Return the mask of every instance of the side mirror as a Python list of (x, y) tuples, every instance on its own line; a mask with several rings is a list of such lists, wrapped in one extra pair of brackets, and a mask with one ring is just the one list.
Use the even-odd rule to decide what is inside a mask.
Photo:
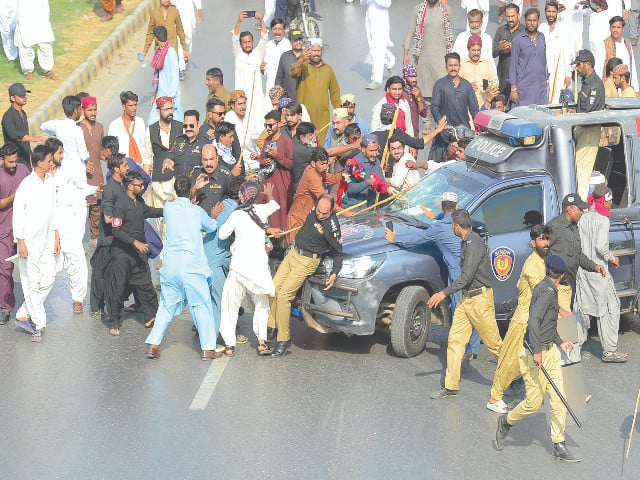
[(480, 236), (482, 237), (486, 237), (488, 236), (488, 232), (486, 226), (486, 224), (482, 222), (474, 220), (472, 220), (472, 230)]

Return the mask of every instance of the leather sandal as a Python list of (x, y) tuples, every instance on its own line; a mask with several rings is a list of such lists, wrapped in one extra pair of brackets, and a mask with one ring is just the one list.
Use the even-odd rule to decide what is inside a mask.
[(235, 346), (226, 345), (225, 348), (224, 352), (227, 356), (231, 357), (235, 355)]

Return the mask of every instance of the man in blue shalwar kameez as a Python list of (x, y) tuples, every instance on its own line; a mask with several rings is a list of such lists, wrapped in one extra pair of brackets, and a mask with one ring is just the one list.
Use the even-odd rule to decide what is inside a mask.
[(145, 341), (148, 346), (147, 358), (157, 358), (160, 354), (158, 348), (173, 318), (181, 312), (186, 301), (189, 305), (191, 315), (199, 334), (199, 338), (202, 351), (202, 360), (219, 358), (222, 354), (215, 352), (219, 323), (215, 322), (210, 292), (210, 286), (212, 279), (211, 272), (207, 264), (203, 246), (202, 233), (214, 233), (217, 229), (217, 223), (215, 219), (222, 210), (222, 205), (215, 206), (211, 212), (211, 217), (201, 208), (192, 204), (189, 198), (191, 186), (189, 179), (183, 175), (175, 180), (176, 201), (165, 203), (163, 211), (167, 229), (167, 234), (164, 249), (163, 265), (160, 271), (161, 292), (159, 305), (152, 331)]

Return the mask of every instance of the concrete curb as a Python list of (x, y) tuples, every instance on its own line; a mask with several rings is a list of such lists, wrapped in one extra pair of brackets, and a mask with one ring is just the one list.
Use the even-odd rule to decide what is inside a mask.
[(61, 103), (62, 98), (68, 95), (74, 95), (88, 88), (89, 84), (103, 69), (107, 67), (115, 55), (138, 30), (147, 26), (151, 11), (157, 6), (159, 0), (146, 0), (139, 5), (112, 33), (95, 51), (90, 54), (86, 61), (79, 66), (74, 71), (50, 97), (33, 112), (29, 114), (29, 132), (33, 135), (41, 135), (39, 127), (44, 121), (57, 118), (65, 118)]

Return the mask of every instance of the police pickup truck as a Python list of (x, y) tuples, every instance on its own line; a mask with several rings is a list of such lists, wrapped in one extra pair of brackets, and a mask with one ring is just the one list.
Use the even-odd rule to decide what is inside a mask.
[(610, 248), (620, 259), (620, 267), (611, 269), (623, 312), (635, 311), (638, 298), (637, 280), (640, 266), (636, 261), (637, 243), (634, 233), (640, 226), (639, 193), (640, 163), (640, 99), (609, 99), (606, 110), (589, 113), (563, 113), (562, 108), (534, 106), (514, 108), (509, 114), (495, 111), (480, 111), (475, 119), (476, 135), (466, 149), (466, 161), (455, 162), (428, 173), (415, 187), (376, 211), (366, 212), (342, 222), (344, 263), (334, 289), (323, 291), (327, 274), (331, 269), (331, 258), (324, 259), (316, 273), (307, 279), (303, 287), (301, 313), (307, 325), (322, 333), (341, 331), (348, 335), (371, 335), (377, 329), (388, 330), (395, 355), (403, 357), (417, 356), (424, 348), (431, 323), (448, 325), (452, 319), (446, 304), (431, 311), (426, 305), (430, 295), (446, 286), (447, 271), (437, 248), (426, 245), (404, 248), (387, 242), (384, 235), (385, 224), (392, 221), (396, 230), (429, 228), (432, 221), (424, 215), (421, 205), (437, 212), (442, 192), (451, 191), (458, 193), (459, 207), (470, 211), (475, 230), (487, 240), (493, 272), (493, 285), (497, 320), (508, 320), (517, 303), (517, 283), (523, 263), (532, 250), (524, 214), (537, 216), (547, 222), (559, 214), (562, 196), (576, 190), (575, 151), (575, 131), (582, 126), (598, 126), (602, 133), (594, 168), (605, 176), (613, 194), (614, 205), (611, 212)]

